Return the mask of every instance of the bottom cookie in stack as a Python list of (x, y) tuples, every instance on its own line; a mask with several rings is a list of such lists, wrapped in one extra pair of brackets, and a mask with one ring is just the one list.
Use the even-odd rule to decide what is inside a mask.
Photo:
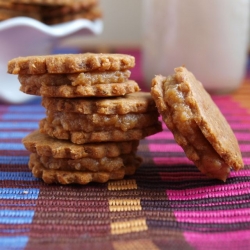
[(31, 152), (29, 163), (29, 167), (32, 171), (33, 175), (38, 178), (42, 178), (45, 183), (53, 183), (68, 184), (73, 183), (82, 184), (86, 184), (90, 182), (98, 182), (102, 183), (111, 180), (116, 180), (124, 178), (125, 175), (133, 175), (142, 162), (142, 159), (136, 155), (137, 148), (139, 144), (139, 140), (124, 142), (108, 142), (78, 145), (65, 140), (54, 139), (49, 136), (42, 134), (38, 131), (34, 131), (23, 139), (23, 142), (27, 150)]

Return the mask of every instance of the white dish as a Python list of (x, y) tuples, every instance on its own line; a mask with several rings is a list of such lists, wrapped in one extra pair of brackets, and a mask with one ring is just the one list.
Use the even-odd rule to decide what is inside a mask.
[(102, 20), (91, 21), (83, 19), (74, 20), (66, 23), (49, 26), (38, 21), (27, 17), (16, 17), (0, 22), (0, 100), (1, 102), (17, 104), (28, 101), (34, 98), (34, 96), (25, 94), (19, 91), (20, 83), (19, 83), (16, 75), (7, 74), (7, 65), (8, 61), (16, 57), (34, 55), (43, 55), (50, 54), (54, 43), (58, 41), (74, 35), (86, 36), (87, 35), (96, 35), (101, 33), (103, 28), (103, 24)]

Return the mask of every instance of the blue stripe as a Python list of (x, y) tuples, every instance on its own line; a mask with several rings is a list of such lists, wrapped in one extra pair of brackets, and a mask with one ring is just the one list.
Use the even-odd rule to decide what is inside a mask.
[(0, 172), (0, 181), (10, 180), (17, 181), (33, 181), (38, 179), (34, 177), (31, 172)]
[(32, 223), (32, 220), (34, 215), (34, 211), (32, 210), (0, 210), (0, 223), (3, 224), (28, 224)]
[(27, 164), (29, 160), (29, 156), (0, 156), (0, 164)]
[(25, 189), (23, 188), (0, 188), (0, 199), (12, 199), (16, 200), (29, 199), (38, 199), (39, 193), (39, 189), (33, 188), (29, 188)]
[(2, 116), (2, 120), (39, 120), (45, 117), (45, 114), (44, 113), (40, 114), (34, 114), (30, 113), (26, 114), (21, 113), (20, 115), (20, 113), (12, 114), (14, 113), (10, 114), (7, 113)]
[(0, 129), (16, 129), (14, 128), (21, 129), (23, 128), (28, 129), (37, 129), (38, 127), (38, 122), (0, 122)]
[(26, 236), (17, 236), (5, 237), (1, 236), (0, 238), (1, 248), (3, 250), (23, 250), (28, 242), (28, 239), (30, 239)]
[(1, 132), (0, 135), (0, 139), (19, 139), (24, 137), (28, 135), (31, 132)]
[(8, 112), (23, 112), (21, 113), (28, 112), (34, 112), (38, 113), (45, 112), (45, 108), (43, 106), (39, 105), (29, 105), (25, 106), (21, 105), (14, 106), (16, 105), (11, 105), (10, 107), (9, 105)]
[(0, 150), (26, 150), (26, 149), (22, 143), (0, 143)]

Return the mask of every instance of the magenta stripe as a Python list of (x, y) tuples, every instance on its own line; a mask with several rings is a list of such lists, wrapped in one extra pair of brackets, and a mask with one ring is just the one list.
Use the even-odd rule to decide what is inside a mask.
[(167, 139), (174, 139), (173, 134), (169, 131), (162, 131), (162, 132), (155, 134), (145, 138), (145, 140), (152, 140)]
[[(200, 172), (183, 172), (179, 171), (181, 172), (160, 172), (161, 179), (164, 180), (173, 180), (177, 181), (184, 180), (190, 180), (205, 179), (209, 180), (210, 179)], [(229, 178), (232, 177), (246, 177), (250, 176), (250, 171), (248, 170), (241, 170), (237, 172), (235, 171), (231, 171)]]
[(249, 131), (250, 126), (250, 122), (242, 124), (236, 123), (230, 123), (231, 128), (234, 129), (248, 129)]
[(199, 250), (207, 250), (209, 245), (209, 249), (226, 249), (228, 250), (247, 249), (248, 246), (250, 246), (250, 239), (249, 241), (250, 229), (245, 231), (224, 232), (222, 233), (205, 233), (185, 232), (183, 233), (186, 240), (194, 249)]
[[(158, 144), (154, 143), (150, 143), (149, 146), (150, 151), (153, 152), (184, 152), (182, 148), (176, 143)], [(250, 152), (250, 144), (241, 144), (240, 146), (241, 152)]]
[(250, 176), (250, 171), (249, 170), (245, 170), (243, 169), (239, 171), (231, 171), (230, 176), (231, 177), (239, 177), (246, 176), (246, 177)]
[(167, 190), (166, 193), (170, 201), (171, 200), (184, 200), (201, 199), (206, 198), (225, 197), (229, 196), (238, 195), (249, 194), (250, 183), (248, 182), (241, 182), (243, 183), (234, 184), (209, 186), (210, 187), (195, 188), (184, 190)]
[[(188, 159), (188, 158), (184, 156), (185, 157), (154, 157), (153, 160), (156, 165), (160, 165), (164, 164), (168, 165), (173, 164), (184, 164), (193, 165), (193, 162)], [(250, 165), (250, 159), (249, 157), (246, 157), (244, 158), (243, 159), (245, 167), (246, 165)]]
[(211, 211), (175, 211), (174, 213), (176, 218), (178, 222), (202, 223), (229, 223), (246, 222), (250, 222), (250, 210), (248, 209), (238, 209), (236, 210), (227, 210), (219, 211), (221, 210)]
[(243, 133), (239, 132), (235, 132), (235, 135), (238, 140), (250, 140), (250, 133), (248, 132), (249, 133), (241, 132)]
[(151, 143), (148, 145), (151, 152), (183, 152), (183, 150), (177, 143), (171, 144), (173, 143), (161, 144)]

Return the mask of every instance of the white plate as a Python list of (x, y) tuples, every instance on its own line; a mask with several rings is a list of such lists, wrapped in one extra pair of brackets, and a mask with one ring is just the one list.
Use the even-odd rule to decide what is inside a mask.
[(28, 101), (34, 98), (34, 96), (25, 94), (19, 91), (20, 84), (17, 79), (16, 75), (6, 74), (8, 61), (16, 57), (34, 55), (43, 55), (50, 54), (54, 43), (59, 40), (65, 39), (70, 36), (77, 35), (83, 36), (90, 35), (96, 35), (101, 33), (103, 28), (103, 24), (102, 20), (91, 21), (83, 19), (74, 20), (66, 23), (49, 26), (38, 21), (27, 17), (16, 17), (0, 22), (0, 101), (7, 103), (20, 103)]

